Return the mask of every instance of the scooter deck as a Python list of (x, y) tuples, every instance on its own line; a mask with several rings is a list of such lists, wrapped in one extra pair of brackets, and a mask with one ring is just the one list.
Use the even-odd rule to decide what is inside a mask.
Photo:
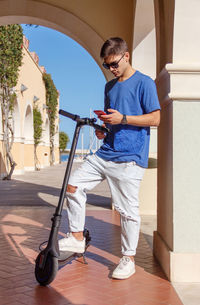
[(69, 251), (60, 251), (60, 256), (58, 258), (58, 262), (62, 262), (74, 257), (75, 255), (76, 257), (76, 253)]
[(58, 258), (58, 262), (61, 263), (66, 263), (70, 261), (74, 258), (79, 257), (83, 257), (85, 263), (86, 263), (85, 258), (85, 253), (87, 249), (90, 245), (91, 237), (88, 230), (86, 229), (85, 228), (83, 233), (86, 240), (85, 252), (83, 253), (77, 253), (69, 251), (60, 251), (60, 256)]
[(82, 257), (83, 259), (84, 264), (87, 264), (85, 257), (85, 252), (83, 253), (76, 253), (68, 251), (60, 251), (60, 256), (58, 257), (58, 261), (59, 265), (64, 265), (70, 262), (74, 259)]

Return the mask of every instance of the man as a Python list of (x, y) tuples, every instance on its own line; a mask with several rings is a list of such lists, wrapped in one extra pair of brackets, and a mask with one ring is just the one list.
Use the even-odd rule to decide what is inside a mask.
[(138, 242), (140, 225), (139, 206), (138, 196), (140, 183), (144, 174), (144, 170), (148, 165), (150, 126), (158, 126), (160, 121), (160, 107), (157, 95), (155, 84), (151, 78), (135, 70), (130, 64), (130, 56), (125, 40), (115, 37), (107, 40), (102, 47), (100, 56), (104, 60), (103, 64), (104, 68), (109, 69), (114, 74), (115, 78), (106, 84), (105, 91), (105, 103), (104, 107), (106, 114), (98, 116), (111, 131), (106, 135), (100, 131), (96, 131), (96, 136), (100, 139), (104, 139), (104, 143), (96, 153), (88, 158), (70, 179), (67, 190), (69, 227), (70, 231), (67, 236), (59, 241), (59, 249), (65, 251), (71, 251), (83, 253), (85, 249), (85, 240), (83, 236), (83, 232), (85, 220), (86, 191), (90, 190), (100, 182), (106, 178), (110, 188), (115, 209), (120, 213), (121, 225), (121, 251), (123, 256), (120, 260), (119, 264), (113, 272), (112, 277), (119, 279), (126, 279), (135, 273), (134, 255), (135, 255)]

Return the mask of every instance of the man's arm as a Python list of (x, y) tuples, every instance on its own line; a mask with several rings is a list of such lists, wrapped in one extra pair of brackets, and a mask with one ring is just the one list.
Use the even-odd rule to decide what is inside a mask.
[[(160, 122), (160, 110), (156, 110), (152, 112), (147, 114), (132, 116), (133, 115), (128, 115), (126, 116), (127, 120), (127, 124), (130, 125), (142, 127), (155, 126), (159, 126)], [(123, 117), (123, 113), (122, 115), (119, 111), (112, 109), (106, 109), (112, 114), (106, 115), (104, 115), (100, 116), (100, 118), (104, 123), (108, 123), (112, 125), (120, 124)]]

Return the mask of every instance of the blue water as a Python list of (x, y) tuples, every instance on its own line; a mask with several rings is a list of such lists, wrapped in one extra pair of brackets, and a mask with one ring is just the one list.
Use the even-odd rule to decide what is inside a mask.
[[(63, 153), (65, 154), (61, 154), (60, 158), (61, 162), (65, 162), (68, 161), (69, 157), (69, 154)], [(83, 155), (79, 154), (75, 154), (74, 159), (77, 159), (75, 158), (80, 159), (82, 156), (83, 158), (84, 159), (89, 153), (90, 155), (94, 153), (91, 151), (90, 152), (86, 154), (84, 153)]]
[[(61, 160), (61, 162), (65, 162), (68, 161), (69, 155), (67, 154), (61, 154), (60, 158)], [(74, 158), (78, 157), (80, 155), (75, 154)]]
[(61, 162), (64, 162), (68, 160), (69, 156), (67, 153), (67, 155), (61, 154), (61, 157), (60, 155)]

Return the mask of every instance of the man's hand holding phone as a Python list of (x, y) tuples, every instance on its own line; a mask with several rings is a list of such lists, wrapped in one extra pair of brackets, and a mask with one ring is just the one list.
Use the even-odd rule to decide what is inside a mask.
[(94, 110), (94, 112), (98, 117), (99, 119), (101, 115), (106, 115), (106, 113), (104, 111), (100, 110)]
[(107, 123), (113, 125), (120, 124), (123, 117), (123, 115), (118, 111), (114, 109), (108, 109), (106, 110), (110, 113), (108, 114), (107, 114), (101, 110), (97, 110), (93, 111), (99, 116), (97, 117), (105, 123)]
[[(95, 133), (98, 139), (101, 140), (105, 138), (106, 136), (106, 134), (104, 132), (99, 130), (95, 130)], [(103, 115), (107, 115), (106, 114), (104, 111), (100, 110), (94, 110), (94, 112), (98, 117), (99, 119), (104, 120), (100, 117)], [(105, 124), (102, 124), (102, 127), (106, 127)]]

